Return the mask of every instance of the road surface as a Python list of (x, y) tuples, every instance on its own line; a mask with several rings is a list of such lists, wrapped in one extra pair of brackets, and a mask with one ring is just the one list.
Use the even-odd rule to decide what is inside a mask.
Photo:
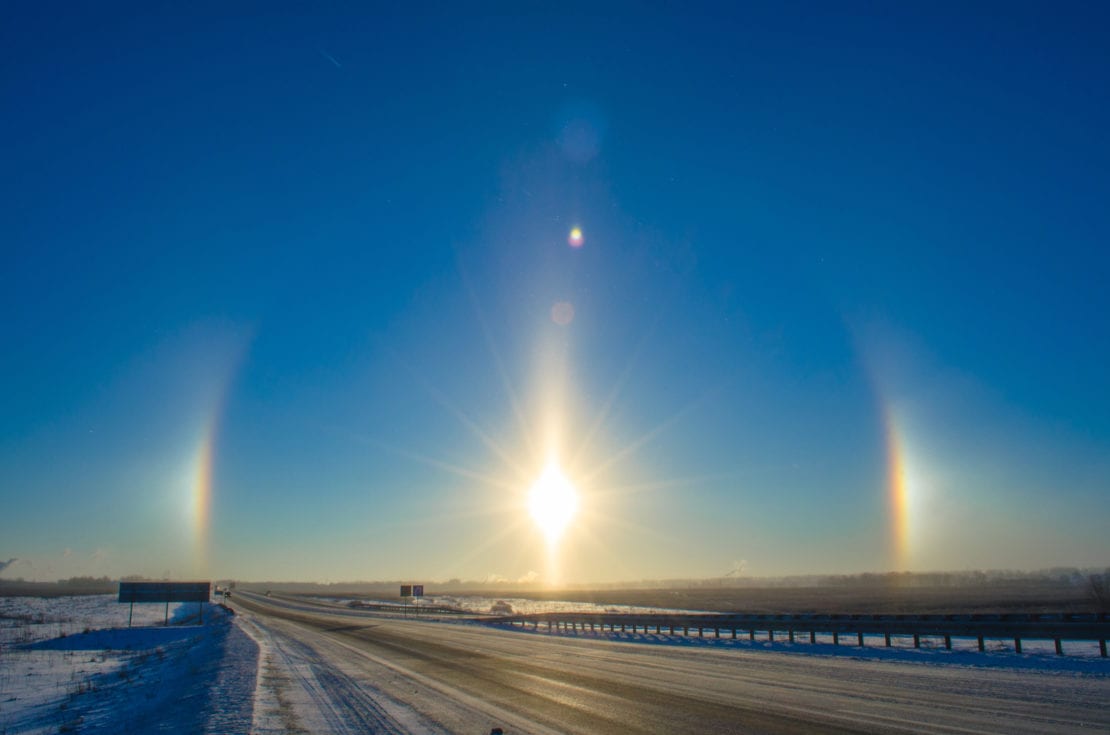
[(282, 732), (487, 733), (499, 726), (506, 733), (862, 733), (1110, 733), (1110, 667), (1101, 673), (1047, 672), (1017, 668), (987, 668), (794, 654), (748, 649), (655, 645), (497, 629), (469, 623), (405, 619), (238, 592), (232, 602), (245, 626), (263, 643), (265, 664), (259, 687), (270, 716), (256, 731)]

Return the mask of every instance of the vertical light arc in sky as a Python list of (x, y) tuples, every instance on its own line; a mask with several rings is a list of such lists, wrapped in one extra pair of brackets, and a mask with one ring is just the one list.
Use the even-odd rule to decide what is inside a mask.
[(921, 521), (914, 518), (914, 508), (920, 504), (914, 496), (918, 485), (914, 463), (907, 433), (907, 418), (905, 405), (899, 402), (900, 391), (894, 387), (900, 384), (898, 377), (904, 373), (896, 343), (881, 334), (866, 334), (857, 329), (851, 329), (856, 338), (858, 351), (874, 398), (881, 430), (883, 457), (885, 461), (883, 487), (887, 525), (885, 543), (887, 551), (887, 561), (891, 571), (909, 571), (914, 560), (914, 526)]
[(200, 443), (197, 448), (193, 464), (191, 490), (191, 503), (194, 552), (194, 567), (200, 574), (206, 574), (208, 570), (209, 534), (215, 453), (219, 413), (218, 409), (205, 423)]
[(247, 351), (250, 338), (240, 336), (230, 343), (223, 354), (213, 354), (212, 363), (222, 366), (222, 370), (214, 375), (210, 396), (209, 408), (201, 423), (199, 440), (193, 453), (190, 468), (188, 505), (193, 558), (192, 574), (207, 576), (211, 573), (210, 566), (211, 541), (210, 534), (212, 506), (215, 487), (215, 474), (220, 426), (226, 406), (228, 394)]
[(904, 437), (899, 425), (894, 410), (888, 404), (883, 406), (883, 419), (885, 434), (887, 465), (887, 491), (890, 520), (890, 535), (891, 562), (895, 571), (905, 571), (909, 562), (911, 535), (911, 490)]

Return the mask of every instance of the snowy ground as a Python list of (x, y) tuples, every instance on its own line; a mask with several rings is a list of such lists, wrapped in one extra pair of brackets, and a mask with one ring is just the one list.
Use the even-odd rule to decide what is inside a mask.
[[(76, 732), (286, 733), (341, 732), (427, 733), (453, 731), (442, 722), (488, 729), (488, 722), (513, 723), (515, 715), (454, 687), (447, 697), (442, 684), (397, 665), (391, 658), (353, 650), (341, 631), (392, 616), (363, 617), (366, 613), (345, 608), (345, 600), (328, 600), (331, 616), (342, 622), (323, 635), (275, 618), (250, 614), (233, 615), (216, 605), (206, 605), (203, 623), (197, 619), (197, 604), (169, 606), (169, 626), (163, 624), (165, 609), (162, 605), (135, 605), (134, 627), (128, 630), (128, 606), (117, 603), (114, 595), (60, 598), (0, 598), (0, 735)], [(855, 659), (850, 666), (920, 664), (940, 670), (1007, 669), (1018, 675), (1023, 671), (1080, 677), (1077, 681), (1110, 682), (1110, 663), (1098, 657), (1097, 643), (1066, 643), (1067, 657), (1054, 656), (1051, 642), (1028, 642), (1022, 655), (1013, 654), (1011, 641), (996, 641), (986, 654), (976, 652), (974, 640), (954, 640), (954, 651), (944, 651), (941, 641), (923, 641), (926, 647), (915, 651), (906, 640), (893, 649), (884, 649), (881, 637), (868, 637), (865, 650), (853, 645), (832, 646), (830, 636), (818, 636), (819, 643), (768, 641), (764, 633), (751, 642), (743, 632), (734, 642), (728, 633), (681, 636), (656, 635), (644, 631), (589, 634), (515, 628), (498, 633), (482, 625), (458, 619), (415, 629), (439, 636), (444, 645), (473, 638), (474, 651), (502, 645), (530, 650), (543, 639), (589, 646), (591, 638), (613, 643), (636, 643), (644, 650), (703, 648), (708, 655), (761, 651), (800, 655), (815, 665), (832, 666), (831, 659)], [(607, 606), (505, 599), (517, 612), (615, 610)], [(500, 600), (484, 598), (436, 599), (466, 611), (486, 612)], [(312, 601), (271, 601), (293, 611), (312, 608)], [(514, 731), (542, 731), (535, 722), (518, 722)], [(644, 608), (621, 608), (620, 612), (647, 612)]]
[[(440, 595), (418, 598), (411, 603), (413, 607), (440, 607), (453, 608), (465, 613), (474, 614), (525, 614), (579, 612), (586, 613), (645, 614), (656, 613), (695, 613), (703, 611), (694, 610), (625, 605), (601, 605), (585, 602), (550, 600), (535, 600), (523, 598), (496, 598), (473, 596)], [(374, 600), (339, 597), (317, 597), (316, 599), (342, 605), (358, 602), (371, 604), (396, 605), (398, 600)]]
[(1088, 655), (1016, 654), (999, 644), (986, 654), (959, 645), (952, 651), (934, 647), (885, 649), (881, 638), (868, 640), (868, 647), (798, 642), (721, 638), (630, 632), (576, 633), (491, 626), (455, 617), (419, 620), (347, 609), (340, 603), (243, 595), (236, 599), (246, 607), (237, 619), (258, 629), (266, 668), (257, 702), (270, 698), (269, 732), (489, 732), (494, 725), (512, 733), (564, 733), (687, 732), (695, 721), (699, 732), (734, 732), (738, 721), (758, 732), (819, 731), (846, 727), (852, 731), (961, 733), (972, 732), (1040, 733), (1110, 731), (1110, 718), (1102, 707), (1110, 688), (1110, 664)]
[(231, 616), (217, 606), (205, 605), (203, 625), (197, 618), (197, 604), (170, 605), (168, 626), (164, 625), (164, 605), (135, 605), (133, 627), (128, 629), (128, 606), (117, 603), (115, 596), (47, 598), (0, 598), (0, 735), (70, 732), (248, 732), (258, 659), (257, 646), (233, 624)]

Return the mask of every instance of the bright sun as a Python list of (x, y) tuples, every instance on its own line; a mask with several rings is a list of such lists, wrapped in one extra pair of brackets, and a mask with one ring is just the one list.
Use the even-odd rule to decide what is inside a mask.
[(555, 463), (551, 463), (533, 485), (529, 494), (529, 508), (531, 515), (546, 537), (550, 545), (554, 544), (562, 534), (576, 512), (578, 503), (577, 492)]

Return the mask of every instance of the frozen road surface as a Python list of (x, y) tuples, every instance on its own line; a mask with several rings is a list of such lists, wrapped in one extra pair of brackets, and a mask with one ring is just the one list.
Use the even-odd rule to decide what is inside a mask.
[(233, 600), (242, 624), (259, 642), (263, 655), (255, 702), (255, 732), (488, 733), (497, 726), (507, 733), (795, 733), (808, 732), (1021, 733), (1110, 733), (1110, 669), (1087, 671), (1042, 671), (1020, 667), (988, 668), (786, 653), (773, 651), (640, 644), (496, 629), (473, 624), (406, 620), (241, 593)]

